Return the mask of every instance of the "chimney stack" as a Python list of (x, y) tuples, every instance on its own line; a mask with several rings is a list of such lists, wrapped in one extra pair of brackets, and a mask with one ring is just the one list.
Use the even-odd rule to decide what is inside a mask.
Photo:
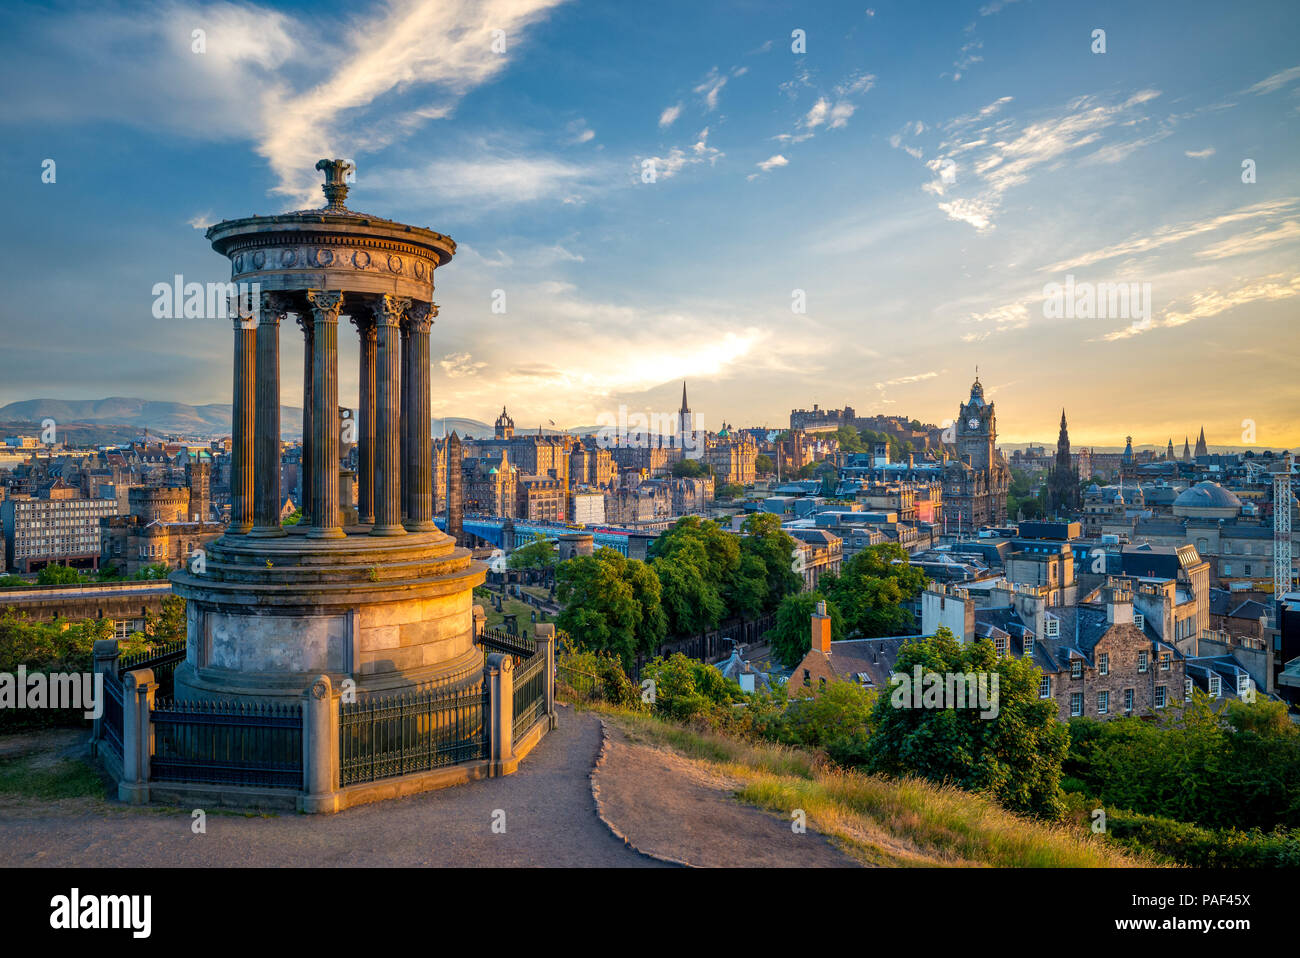
[(825, 654), (829, 654), (831, 650), (831, 619), (826, 613), (826, 606), (824, 601), (818, 601), (816, 611), (811, 617), (811, 650), (820, 651)]

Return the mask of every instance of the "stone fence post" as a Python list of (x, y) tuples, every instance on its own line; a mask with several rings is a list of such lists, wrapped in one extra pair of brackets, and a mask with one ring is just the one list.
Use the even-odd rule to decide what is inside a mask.
[(157, 686), (152, 669), (145, 668), (127, 673), (123, 678), (123, 753), (122, 776), (118, 789), (119, 800), (133, 804), (148, 804), (149, 798), (150, 762), (153, 750), (153, 734), (151, 716)]
[(486, 672), (489, 685), (489, 697), (490, 719), (489, 727), (490, 773), (493, 777), (508, 773), (506, 766), (513, 758), (513, 657), (509, 653), (494, 653), (487, 655)]
[(486, 627), (486, 614), (484, 608), (481, 604), (475, 604), (472, 608), (473, 636), (476, 641), (482, 635)]
[(546, 711), (549, 717), (549, 729), (554, 730), (557, 726), (557, 719), (555, 705), (556, 650), (556, 627), (550, 623), (543, 623), (536, 626), (536, 639), (539, 653), (544, 650), (546, 657), (545, 672), (546, 676), (545, 693)]
[(321, 674), (303, 693), (303, 794), (298, 802), (302, 811), (312, 813), (338, 811), (337, 791), (339, 780), (339, 722), (340, 694), (334, 690), (328, 675)]
[[(103, 674), (102, 682), (117, 681), (116, 669), (119, 656), (119, 641), (115, 639), (95, 640), (93, 650), (93, 674)], [(100, 716), (93, 719), (91, 742), (91, 756), (98, 755), (98, 743), (102, 737), (102, 715), (103, 709), (101, 702)], [(109, 693), (101, 692), (104, 696)]]

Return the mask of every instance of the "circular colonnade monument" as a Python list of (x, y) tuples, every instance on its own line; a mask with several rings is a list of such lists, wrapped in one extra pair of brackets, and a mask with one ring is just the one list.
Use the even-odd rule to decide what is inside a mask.
[[(443, 234), (346, 209), (346, 161), (320, 160), (327, 205), (321, 209), (224, 221), (207, 230), (206, 239), (232, 263), (232, 282), (259, 290), (257, 302), (235, 311), (230, 525), (224, 535), (207, 547), (203, 568), (172, 573), (173, 591), (187, 600), (187, 656), (174, 677), (177, 698), (297, 701), (318, 675), (355, 680), (358, 690), (380, 692), (480, 681), (484, 657), (474, 643), (472, 588), (485, 580), (486, 568), (433, 524), (433, 481), (430, 396), (430, 333), (438, 308), (432, 301), (435, 269), (451, 260), (456, 244)], [(302, 333), (304, 353), (302, 520), (288, 529), (280, 524), (280, 329), (292, 318)], [(357, 417), (358, 497), (356, 513), (340, 511), (340, 432), (337, 348), (340, 320), (354, 325), (360, 344), (360, 403)]]

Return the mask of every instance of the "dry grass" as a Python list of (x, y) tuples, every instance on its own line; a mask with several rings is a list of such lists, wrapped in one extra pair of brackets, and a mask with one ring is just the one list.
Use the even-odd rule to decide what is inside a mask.
[(1011, 813), (983, 796), (913, 778), (891, 779), (821, 765), (808, 753), (777, 745), (747, 743), (715, 733), (689, 729), (640, 713), (600, 706), (596, 709), (621, 727), (631, 740), (664, 746), (740, 783), (738, 800), (788, 817), (801, 808), (811, 824), (863, 864), (891, 866), (1102, 867), (1151, 866), (1153, 862), (1125, 853), (1080, 827), (1048, 824)]

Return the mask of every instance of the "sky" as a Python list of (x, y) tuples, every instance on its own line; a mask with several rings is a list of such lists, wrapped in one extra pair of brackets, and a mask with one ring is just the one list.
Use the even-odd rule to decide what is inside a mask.
[[(1076, 445), (1180, 444), (1204, 426), (1211, 445), (1300, 446), (1297, 310), (1300, 298), (1300, 3), (1038, 1), (834, 3), (401, 0), (385, 3), (10, 4), (0, 47), (0, 171), (8, 193), (0, 262), (0, 399), (136, 397), (193, 403), (230, 402), (230, 323), (153, 317), (154, 283), (227, 281), (230, 266), (202, 237), (206, 226), (224, 219), (324, 205), (316, 159), (343, 156), (358, 166), (348, 207), (450, 234), (459, 252), (436, 276), (432, 413), (491, 421), (505, 404), (519, 428), (590, 425), (626, 409), (666, 415), (679, 406), (682, 380), (705, 427), (787, 424), (791, 408), (842, 407), (939, 423), (954, 417), (978, 370), (1005, 442), (1054, 442), (1063, 407)], [(292, 325), (282, 335), (284, 401), (301, 394), (301, 348)], [(356, 338), (340, 332), (340, 401), (357, 400)], [(1063, 313), (1053, 285), (1103, 295)], [(1137, 284), (1127, 314), (1102, 284)]]

